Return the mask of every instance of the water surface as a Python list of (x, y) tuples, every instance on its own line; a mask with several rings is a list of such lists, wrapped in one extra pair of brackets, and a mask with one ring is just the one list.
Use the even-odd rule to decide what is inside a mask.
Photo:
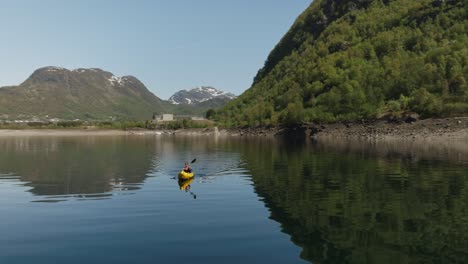
[[(400, 142), (327, 141), (294, 143), (263, 139), (241, 139), (181, 138), (153, 136), (83, 136), (79, 137), (22, 137), (0, 138), (0, 263), (218, 263), (305, 263), (459, 263), (468, 260), (467, 147), (459, 142), (431, 144)], [(192, 166), (197, 176), (192, 182), (180, 184), (175, 178), (184, 161), (197, 160)]]

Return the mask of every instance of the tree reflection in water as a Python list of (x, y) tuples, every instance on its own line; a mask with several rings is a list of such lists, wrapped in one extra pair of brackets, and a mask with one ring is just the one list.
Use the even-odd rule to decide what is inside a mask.
[(271, 211), (271, 218), (281, 223), (283, 231), (291, 235), (292, 241), (303, 248), (301, 257), (316, 263), (461, 263), (468, 259), (468, 160), (468, 149), (455, 142), (455, 146), (411, 143), (407, 142), (369, 142), (329, 140), (325, 142), (310, 142), (306, 144), (251, 142), (241, 145), (247, 169), (251, 171), (256, 191)]

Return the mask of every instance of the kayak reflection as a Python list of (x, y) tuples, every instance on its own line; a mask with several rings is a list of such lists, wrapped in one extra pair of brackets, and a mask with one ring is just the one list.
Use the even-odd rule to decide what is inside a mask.
[(191, 189), (191, 185), (190, 185), (193, 181), (194, 178), (191, 178), (186, 180), (180, 179), (178, 181), (178, 185), (180, 190), (187, 192), (190, 192), (194, 199), (196, 199), (197, 195), (190, 191)]
[(180, 188), (180, 190), (182, 190), (189, 191), (191, 187), (190, 185), (193, 181), (193, 178), (186, 180), (180, 179), (178, 180), (178, 184)]

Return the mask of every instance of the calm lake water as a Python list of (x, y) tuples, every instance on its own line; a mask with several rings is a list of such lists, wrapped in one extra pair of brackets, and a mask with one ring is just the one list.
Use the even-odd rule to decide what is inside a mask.
[[(219, 139), (140, 136), (83, 136), (79, 137), (0, 137), (0, 263), (320, 263), (460, 263), (468, 261), (468, 149), (466, 142), (438, 143), (339, 141), (333, 140), (317, 142), (296, 143), (262, 139)], [(174, 178), (186, 162), (194, 158), (198, 161), (192, 166), (197, 177), (191, 182), (180, 183)]]

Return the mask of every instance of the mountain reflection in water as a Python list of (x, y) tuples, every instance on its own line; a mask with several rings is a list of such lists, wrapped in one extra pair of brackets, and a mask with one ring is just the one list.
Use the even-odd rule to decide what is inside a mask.
[(30, 187), (29, 191), (35, 195), (44, 196), (39, 201), (45, 201), (50, 202), (66, 200), (71, 198), (82, 199), (101, 199), (110, 198), (116, 192), (138, 190), (143, 181), (148, 177), (147, 173), (154, 169), (157, 164), (155, 157), (155, 146), (149, 141), (145, 143), (145, 138), (135, 138), (131, 140), (124, 137), (74, 137), (70, 138), (48, 137), (19, 137), (0, 141), (0, 172), (7, 172), (17, 177), (26, 186)]

